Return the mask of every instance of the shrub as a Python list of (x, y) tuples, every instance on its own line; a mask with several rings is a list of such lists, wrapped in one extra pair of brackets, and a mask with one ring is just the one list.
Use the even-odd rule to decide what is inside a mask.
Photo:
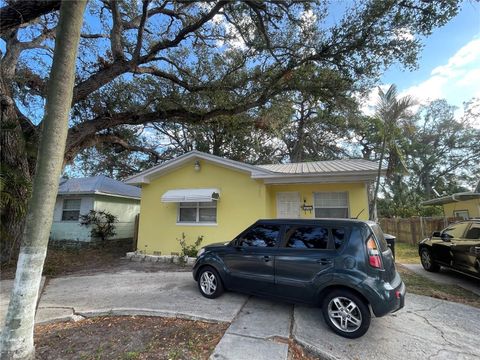
[(196, 257), (198, 250), (198, 249), (200, 245), (203, 240), (203, 235), (197, 237), (197, 240), (192, 245), (188, 245), (187, 242), (186, 238), (185, 233), (182, 233), (182, 235), (180, 239), (177, 238), (177, 241), (179, 241), (182, 250), (181, 255), (182, 256)]
[(86, 215), (80, 215), (80, 221), (81, 225), (87, 226), (91, 226), (91, 236), (94, 238), (100, 238), (103, 244), (107, 239), (116, 235), (114, 223), (118, 222), (118, 218), (112, 214), (106, 211), (99, 211), (91, 210)]

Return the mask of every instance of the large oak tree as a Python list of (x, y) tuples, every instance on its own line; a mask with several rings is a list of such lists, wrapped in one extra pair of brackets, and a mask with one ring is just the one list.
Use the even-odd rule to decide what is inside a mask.
[[(327, 71), (334, 74), (342, 83), (350, 85), (348, 91), (358, 91), (362, 86), (375, 81), (383, 69), (394, 61), (413, 68), (421, 45), (421, 36), (429, 34), (433, 28), (443, 25), (458, 12), (458, 0), (398, 0), (353, 2), (343, 8), (335, 1), (215, 1), (205, 2), (149, 0), (98, 0), (89, 2), (87, 20), (82, 32), (72, 103), (73, 109), (63, 164), (70, 162), (84, 149), (103, 144), (128, 147), (132, 145), (119, 136), (121, 127), (168, 123), (205, 124), (220, 117), (227, 118), (269, 105), (272, 99), (287, 91), (294, 91), (302, 79), (313, 82), (327, 94), (336, 92), (335, 84), (321, 76)], [(1, 36), (6, 48), (0, 59), (2, 187), (7, 192), (2, 203), (2, 260), (10, 259), (22, 234), (26, 204), (36, 165), (36, 150), (43, 126), (43, 105), (48, 89), (48, 77), (57, 18), (56, 1), (10, 1), (0, 12), (0, 19), (11, 22), (1, 29)], [(116, 91), (129, 99), (125, 102), (111, 101), (111, 94)], [(24, 17), (11, 18), (12, 6), (20, 7)], [(306, 76), (304, 68), (312, 65), (321, 70)]]

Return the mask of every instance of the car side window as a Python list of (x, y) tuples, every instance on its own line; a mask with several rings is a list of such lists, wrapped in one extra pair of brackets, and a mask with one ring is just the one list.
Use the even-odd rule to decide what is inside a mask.
[(341, 248), (345, 241), (346, 233), (346, 232), (345, 228), (332, 228), (332, 235), (335, 249), (337, 249)]
[(247, 247), (275, 247), (277, 242), (279, 231), (280, 233), (280, 225), (259, 224), (253, 227), (239, 237), (238, 246)]
[(468, 239), (474, 239), (476, 240), (480, 239), (480, 224), (474, 223), (473, 223), (465, 235), (465, 238)]
[(328, 245), (328, 228), (323, 227), (319, 226), (288, 226), (286, 232), (286, 236), (287, 240), (286, 247), (288, 248), (311, 249), (327, 249)]
[(442, 232), (443, 235), (447, 235), (450, 238), (462, 238), (467, 227), (468, 223), (459, 223), (450, 226), (444, 230)]

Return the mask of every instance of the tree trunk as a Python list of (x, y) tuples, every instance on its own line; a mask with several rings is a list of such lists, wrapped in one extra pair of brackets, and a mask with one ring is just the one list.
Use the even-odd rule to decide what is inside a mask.
[(18, 119), (9, 85), (10, 81), (1, 70), (0, 72), (0, 128), (2, 129), (0, 137), (1, 150), (0, 155), (2, 186), (1, 231), (0, 262), (3, 263), (10, 260), (17, 254), (23, 230), (31, 180), (28, 161), (26, 154), (25, 142), (21, 127)]
[(386, 136), (384, 135), (382, 142), (381, 154), (380, 157), (377, 176), (375, 188), (374, 195), (372, 203), (370, 207), (369, 216), (370, 220), (376, 220), (377, 215), (376, 212), (376, 207), (379, 188), (381, 176), (382, 162), (383, 162), (386, 146)]
[(0, 62), (0, 145), (1, 183), (1, 217), (0, 224), (1, 234), (0, 259), (2, 263), (11, 260), (17, 255), (23, 231), (28, 200), (30, 195), (31, 175), (31, 166), (29, 166), (25, 137), (22, 128), (13, 97), (13, 86), (18, 53), (17, 31), (13, 30), (4, 34), (4, 38), (7, 43), (7, 50)]
[(39, 149), (36, 173), (34, 180), (32, 197), (30, 201), (26, 222), (25, 232), (22, 241), (15, 279), (5, 323), (0, 339), (1, 359), (34, 359), (34, 351), (33, 334), (35, 310), (51, 225), (56, 195), (62, 166), (68, 128), (68, 117), (73, 94), (73, 88), (75, 76), (75, 65), (86, 0), (64, 1), (61, 6), (52, 68), (49, 82), (42, 136)]

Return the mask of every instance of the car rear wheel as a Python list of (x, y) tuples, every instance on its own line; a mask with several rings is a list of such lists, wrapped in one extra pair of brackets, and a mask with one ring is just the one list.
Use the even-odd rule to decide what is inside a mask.
[(363, 336), (367, 331), (369, 327), (371, 318), (370, 312), (366, 303), (356, 295), (348, 290), (339, 289), (331, 292), (324, 299), (322, 307), (322, 311), (326, 322), (332, 330), (343, 337), (350, 338), (357, 338)]
[(429, 249), (425, 248), (423, 248), (420, 253), (421, 261), (423, 267), (426, 271), (433, 272), (437, 272), (440, 270), (440, 266), (434, 261), (431, 253)]
[(203, 296), (211, 299), (219, 297), (224, 291), (223, 285), (220, 277), (218, 273), (214, 268), (210, 267), (205, 267), (200, 270), (198, 278), (198, 285), (200, 292)]

